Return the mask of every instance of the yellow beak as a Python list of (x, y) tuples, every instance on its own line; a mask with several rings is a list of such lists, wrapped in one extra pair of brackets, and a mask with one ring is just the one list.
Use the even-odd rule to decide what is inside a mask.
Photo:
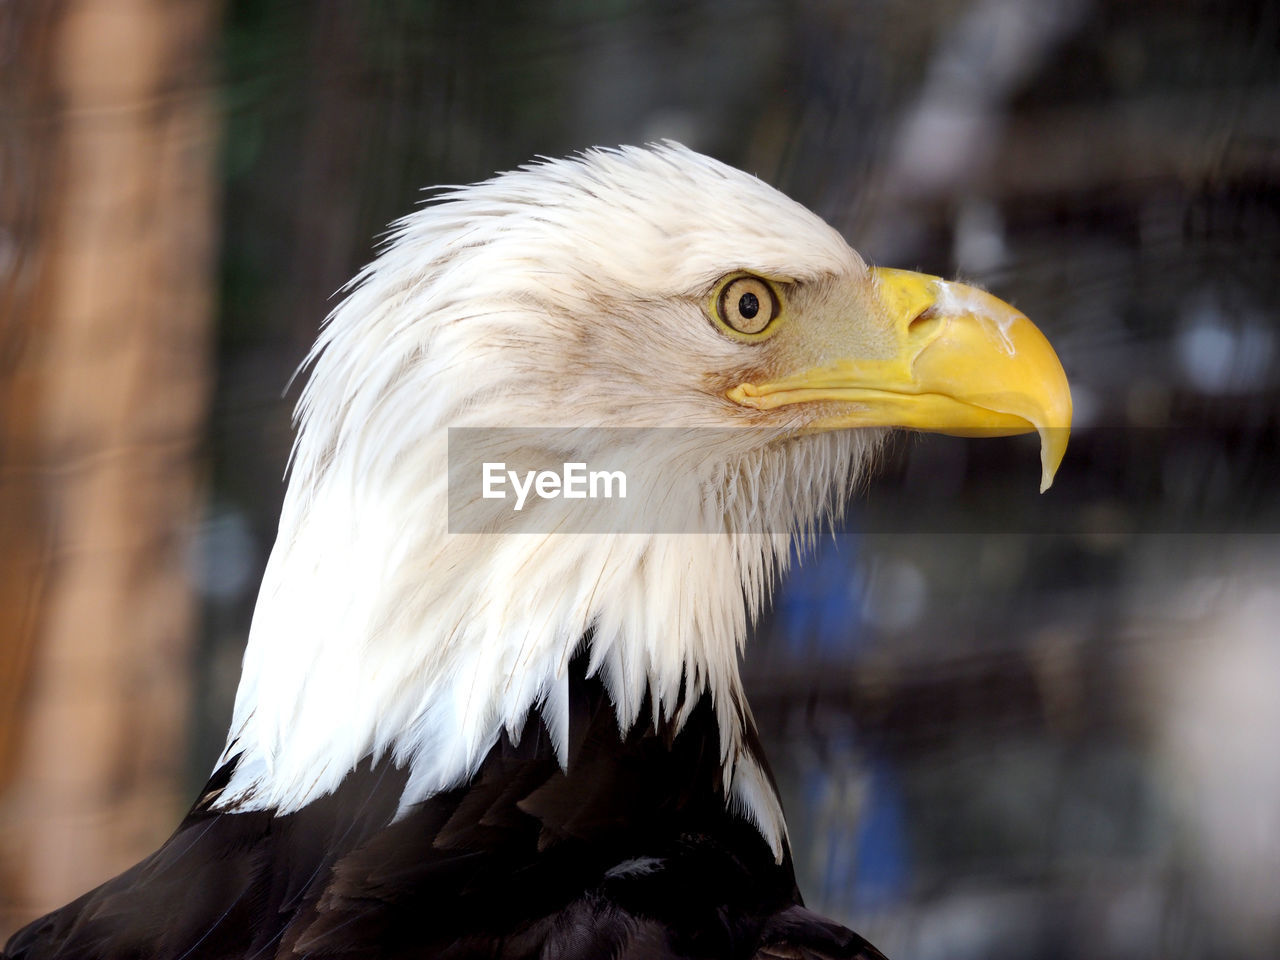
[(771, 409), (795, 403), (821, 404), (817, 417), (806, 426), (810, 431), (869, 426), (896, 427), (967, 436), (996, 436), (1038, 431), (1041, 439), (1042, 492), (1048, 489), (1066, 450), (1072, 411), (1069, 386), (1061, 364), (1046, 338), (1029, 320), (1010, 305), (974, 287), (918, 273), (883, 268), (872, 271), (876, 293), (889, 321), (895, 345), (889, 355), (871, 358), (848, 357), (764, 384), (740, 383), (727, 393), (734, 402), (758, 409)]

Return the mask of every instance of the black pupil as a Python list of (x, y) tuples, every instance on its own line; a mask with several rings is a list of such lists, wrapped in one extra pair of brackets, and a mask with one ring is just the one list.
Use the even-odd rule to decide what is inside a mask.
[(741, 316), (747, 319), (751, 319), (755, 317), (759, 311), (760, 305), (758, 297), (754, 293), (748, 292), (742, 295), (738, 303), (738, 310)]

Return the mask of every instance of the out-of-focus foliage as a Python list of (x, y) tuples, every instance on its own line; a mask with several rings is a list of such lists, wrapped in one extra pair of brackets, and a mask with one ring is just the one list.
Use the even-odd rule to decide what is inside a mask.
[(1280, 711), (1280, 504), (1275, 494), (1280, 438), (1280, 13), (1272, 2), (989, 0), (593, 3), (231, 0), (224, 33), (225, 191), (220, 379), (210, 450), (215, 481), (203, 540), (207, 623), (192, 779), (200, 781), (221, 742), (258, 574), (274, 534), (293, 395), (280, 394), (342, 283), (370, 256), (377, 234), (433, 184), (470, 181), (542, 154), (670, 136), (756, 173), (825, 215), (872, 261), (974, 280), (1024, 308), (1057, 346), (1075, 389), (1077, 428), (1054, 489), (1038, 497), (1033, 442), (902, 438), (876, 481), (852, 501), (845, 533), (819, 546), (758, 632), (746, 663), (753, 701), (786, 794), (798, 861), (810, 903), (848, 920), (897, 957), (1271, 957), (1280, 954)]

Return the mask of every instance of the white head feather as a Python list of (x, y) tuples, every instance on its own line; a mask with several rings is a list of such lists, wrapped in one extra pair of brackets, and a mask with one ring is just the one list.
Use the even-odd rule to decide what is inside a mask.
[[(707, 297), (719, 279), (736, 270), (812, 283), (867, 273), (862, 261), (825, 222), (753, 177), (672, 143), (649, 149), (626, 148), (541, 163), (448, 192), (398, 223), (389, 247), (359, 275), (318, 339), (298, 413), (299, 430), (277, 541), (264, 576), (223, 761), (240, 756), (218, 808), (294, 810), (329, 792), (364, 757), (390, 754), (411, 771), (401, 807), (466, 781), (505, 729), (516, 735), (530, 710), (539, 709), (562, 757), (567, 731), (567, 665), (582, 637), (591, 632), (590, 663), (606, 683), (624, 731), (635, 721), (645, 693), (670, 717), (685, 683), (714, 695), (731, 802), (754, 821), (780, 857), (785, 831), (776, 796), (743, 745), (743, 725), (750, 722), (737, 671), (741, 645), (797, 535), (803, 535), (856, 476), (877, 438), (866, 430), (797, 438), (784, 410), (774, 414), (767, 430), (722, 430), (718, 446), (653, 446), (643, 453), (671, 479), (671, 489), (630, 503), (639, 514), (671, 510), (673, 500), (722, 519), (724, 533), (491, 534), (447, 532), (447, 428), (504, 426), (759, 427), (763, 419), (723, 398), (730, 373), (750, 364), (752, 347), (725, 337), (705, 316)], [(673, 527), (652, 515), (654, 532)]]

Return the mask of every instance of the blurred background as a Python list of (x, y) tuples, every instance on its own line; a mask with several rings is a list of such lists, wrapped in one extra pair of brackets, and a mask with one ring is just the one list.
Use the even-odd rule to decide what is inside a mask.
[(126, 867), (164, 840), (209, 772), (225, 732), (257, 583), (274, 535), (297, 386), (285, 389), (341, 285), (370, 257), (384, 224), (419, 203), (428, 184), (469, 182), (543, 154), (671, 137), (757, 174), (824, 215), (872, 262), (968, 279), (1019, 305), (1055, 343), (1073, 384), (1078, 426), (1052, 492), (1038, 497), (1035, 441), (903, 437), (836, 534), (815, 547), (756, 632), (745, 668), (752, 702), (783, 788), (808, 904), (854, 925), (894, 958), (1275, 958), (1280, 952), (1280, 3), (1257, 0), (665, 0), (476, 0), (13, 0), (0, 4), (0, 936)]

